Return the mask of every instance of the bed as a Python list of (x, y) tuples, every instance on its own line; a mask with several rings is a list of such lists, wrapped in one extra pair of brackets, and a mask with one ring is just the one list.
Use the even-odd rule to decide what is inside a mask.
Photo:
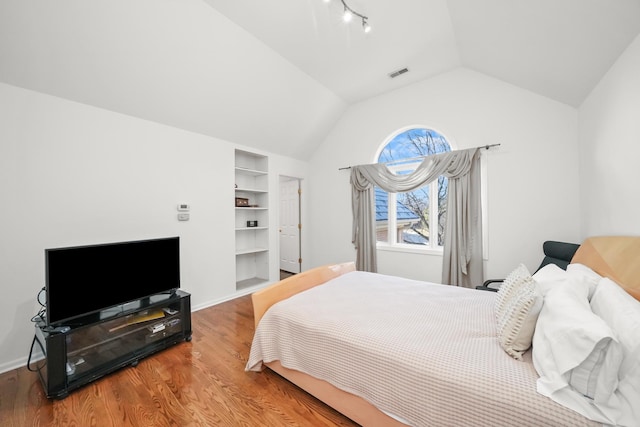
[[(640, 413), (631, 402), (640, 401), (640, 339), (636, 338), (640, 323), (640, 237), (589, 237), (580, 247), (566, 272), (552, 265), (525, 278), (522, 265), (516, 267), (506, 282), (522, 301), (526, 293), (529, 315), (524, 321), (522, 315), (500, 317), (498, 312), (514, 310), (507, 291), (494, 293), (356, 271), (352, 262), (313, 268), (252, 294), (256, 329), (246, 370), (255, 371), (269, 368), (363, 426), (501, 426), (523, 425), (556, 426), (639, 425)], [(519, 323), (519, 339), (505, 332), (505, 323)], [(529, 344), (517, 341), (529, 333)], [(552, 354), (562, 348), (560, 357)]]

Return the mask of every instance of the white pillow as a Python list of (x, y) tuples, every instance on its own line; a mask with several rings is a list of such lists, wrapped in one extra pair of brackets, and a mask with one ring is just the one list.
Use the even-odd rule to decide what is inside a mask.
[(538, 284), (540, 290), (543, 296), (550, 290), (562, 284), (568, 278), (568, 273), (557, 265), (555, 264), (548, 264), (535, 272), (532, 276)]
[(546, 293), (533, 338), (533, 363), (540, 377), (537, 382), (538, 392), (569, 408), (578, 412), (590, 419), (604, 423), (612, 423), (618, 415), (619, 399), (613, 394), (618, 386), (618, 373), (622, 360), (622, 347), (618, 342), (614, 332), (605, 321), (596, 315), (590, 308), (586, 287), (575, 286), (575, 280), (568, 280)]
[(516, 293), (507, 301), (501, 314), (498, 315), (497, 322), (498, 337), (500, 345), (509, 355), (518, 360), (522, 359), (522, 356), (531, 346), (533, 336), (538, 315), (542, 306), (542, 296), (539, 291), (536, 283), (530, 276), (523, 280)]
[(590, 300), (598, 283), (602, 277), (584, 264), (569, 264), (566, 271), (555, 264), (548, 264), (533, 274), (533, 277), (539, 285), (541, 293), (545, 295), (548, 291), (569, 280), (573, 281), (573, 286), (579, 287), (588, 294), (588, 299)]
[(517, 294), (519, 289), (526, 281), (531, 279), (530, 272), (524, 264), (519, 264), (514, 270), (507, 275), (497, 293), (494, 310), (497, 320), (501, 319), (504, 315), (505, 310), (513, 297)]
[(622, 415), (615, 421), (620, 425), (636, 425), (640, 419), (640, 302), (634, 298), (609, 278), (602, 278), (591, 301), (591, 306), (594, 312), (604, 320), (611, 328), (617, 336), (622, 348), (623, 358), (619, 373), (619, 386), (615, 393), (622, 403)]
[(567, 266), (567, 272), (570, 277), (573, 277), (581, 280), (581, 282), (584, 286), (588, 288), (588, 297), (590, 301), (592, 297), (598, 284), (603, 277), (597, 273), (587, 266), (582, 264), (576, 263), (572, 263)]

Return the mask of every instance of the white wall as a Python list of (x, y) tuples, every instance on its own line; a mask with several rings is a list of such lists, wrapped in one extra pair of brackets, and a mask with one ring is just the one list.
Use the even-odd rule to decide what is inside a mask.
[[(541, 247), (544, 240), (579, 241), (578, 173), (577, 152), (577, 110), (567, 106), (467, 69), (459, 69), (352, 106), (347, 111), (312, 158), (311, 191), (314, 195), (311, 208), (313, 228), (311, 238), (314, 265), (356, 259), (351, 240), (351, 213), (349, 171), (337, 168), (372, 162), (379, 146), (391, 134), (401, 128), (412, 125), (423, 125), (440, 131), (459, 149), (498, 143), (502, 146), (482, 154), (487, 163), (488, 211), (488, 258), (485, 271), (487, 277), (502, 277), (522, 262), (531, 269), (536, 269), (542, 257)], [(441, 257), (436, 256), (379, 252), (379, 272), (426, 280), (441, 281)]]
[[(301, 159), (308, 158), (309, 145), (323, 138), (345, 108), (344, 102), (335, 94), (268, 47), (264, 42), (234, 23), (204, 0), (135, 0), (83, 1), (1, 0), (0, 5), (0, 80), (5, 83), (200, 133)], [(283, 119), (296, 116), (295, 120)]]
[[(192, 309), (201, 308), (236, 296), (234, 249), (234, 145), (228, 142), (0, 83), (0, 195), (2, 202), (0, 213), (0, 325), (0, 372), (25, 364), (33, 335), (33, 325), (30, 320), (40, 308), (35, 299), (44, 284), (44, 249), (48, 248), (171, 236), (181, 236), (181, 266), (182, 288), (192, 294)], [(306, 163), (279, 156), (270, 156), (271, 222), (276, 225), (278, 174), (300, 177), (306, 186)], [(277, 232), (275, 225), (271, 232), (271, 279), (278, 279)], [(191, 203), (191, 221), (177, 222), (177, 203)], [(69, 296), (81, 302), (86, 298), (99, 298), (104, 289), (93, 289), (88, 285), (86, 294)]]
[(638, 161), (640, 157), (640, 36), (638, 36), (617, 61), (579, 109), (579, 133), (582, 221), (582, 236), (605, 235), (640, 235), (640, 169)]

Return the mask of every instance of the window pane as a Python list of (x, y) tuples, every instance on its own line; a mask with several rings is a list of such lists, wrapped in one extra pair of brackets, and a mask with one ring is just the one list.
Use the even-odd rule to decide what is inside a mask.
[(425, 156), (450, 151), (450, 147), (445, 138), (434, 130), (426, 129), (410, 129), (394, 137), (383, 149), (378, 158), (378, 162), (393, 162), (405, 159), (415, 158), (421, 156)]
[(397, 242), (402, 243), (420, 245), (428, 245), (429, 241), (429, 230), (428, 226), (429, 206), (429, 186), (424, 187), (410, 192), (397, 194), (396, 215), (397, 215), (398, 235)]
[[(377, 241), (381, 242), (429, 246), (434, 248), (443, 245), (446, 216), (446, 202), (448, 187), (448, 180), (440, 176), (439, 180), (413, 192), (390, 195), (376, 187), (376, 219)], [(393, 174), (401, 175), (412, 173), (422, 160), (422, 157), (450, 151), (450, 147), (444, 136), (431, 129), (412, 128), (398, 134), (382, 148), (377, 161), (385, 164)], [(430, 230), (434, 233), (430, 242)], [(430, 218), (431, 211), (436, 215)], [(396, 205), (395, 209), (388, 204)], [(430, 200), (430, 191), (433, 196)]]
[(378, 187), (375, 187), (376, 227), (376, 234), (378, 242), (388, 242), (388, 193), (384, 191)]

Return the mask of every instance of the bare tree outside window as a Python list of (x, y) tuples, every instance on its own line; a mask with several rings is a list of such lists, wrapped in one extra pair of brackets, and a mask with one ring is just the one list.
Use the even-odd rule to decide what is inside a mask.
[[(440, 176), (436, 182), (410, 192), (389, 195), (377, 187), (376, 220), (378, 227), (378, 241), (385, 242), (390, 240), (385, 234), (390, 232), (389, 224), (395, 223), (396, 242), (403, 244), (442, 246), (444, 241), (444, 233), (446, 214), (446, 203), (448, 187), (448, 181), (446, 177)], [(412, 173), (425, 156), (451, 151), (450, 145), (443, 135), (431, 129), (416, 129), (407, 130), (395, 136), (384, 148), (378, 158), (378, 163), (386, 163), (388, 168), (399, 175)], [(383, 202), (393, 203), (394, 198), (396, 203), (395, 218), (390, 218), (392, 211)], [(432, 243), (430, 239), (432, 230), (437, 233), (437, 240)], [(431, 210), (437, 211), (437, 220), (433, 224)], [(432, 192), (437, 194), (437, 203), (432, 203), (431, 196)], [(388, 197), (381, 197), (381, 193)]]

